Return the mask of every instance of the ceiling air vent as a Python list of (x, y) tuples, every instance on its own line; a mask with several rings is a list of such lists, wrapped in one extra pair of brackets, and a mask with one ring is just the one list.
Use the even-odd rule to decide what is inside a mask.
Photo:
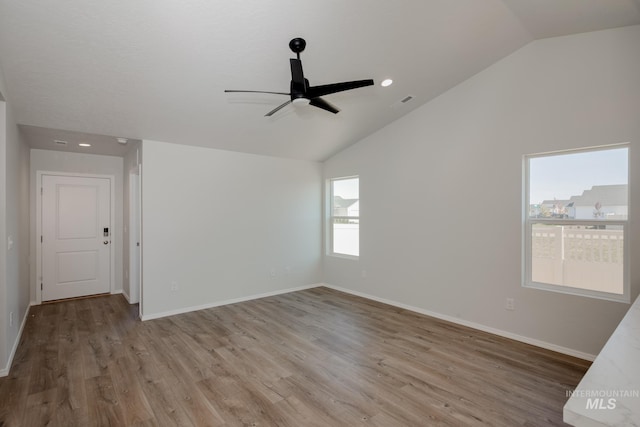
[(69, 143), (68, 142), (63, 140), (54, 140), (54, 143), (58, 145), (65, 146)]
[(391, 105), (391, 108), (398, 108), (409, 102), (414, 99), (414, 96), (410, 95), (407, 95), (407, 96)]

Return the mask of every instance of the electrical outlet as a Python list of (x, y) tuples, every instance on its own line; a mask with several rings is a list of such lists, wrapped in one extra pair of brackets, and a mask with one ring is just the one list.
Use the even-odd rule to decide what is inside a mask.
[(178, 291), (179, 287), (178, 283), (174, 281), (172, 281), (171, 284), (171, 291), (176, 292), (174, 291)]
[(277, 274), (275, 268), (271, 268), (270, 273), (270, 277), (275, 278)]
[(505, 309), (508, 310), (512, 311), (515, 310), (515, 300), (512, 298), (506, 298)]
[(13, 326), (14, 318), (14, 313), (12, 312), (10, 312), (9, 325), (11, 327)]

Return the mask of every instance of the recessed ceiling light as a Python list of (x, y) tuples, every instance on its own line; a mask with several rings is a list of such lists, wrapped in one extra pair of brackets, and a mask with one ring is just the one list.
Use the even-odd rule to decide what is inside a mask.
[(127, 138), (116, 138), (116, 139), (118, 143), (123, 145), (127, 144), (128, 140)]
[(54, 140), (54, 143), (58, 145), (63, 145), (63, 146), (68, 144), (68, 142), (63, 140)]
[(91, 145), (92, 144), (84, 143), (79, 143), (78, 145), (82, 147), (90, 147)]
[(386, 79), (382, 81), (381, 84), (382, 87), (386, 87), (390, 86), (393, 82), (393, 80), (391, 79)]

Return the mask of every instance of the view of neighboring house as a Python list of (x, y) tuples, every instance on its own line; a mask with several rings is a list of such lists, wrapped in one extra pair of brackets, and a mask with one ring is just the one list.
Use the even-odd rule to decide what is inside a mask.
[(590, 219), (623, 219), (627, 217), (628, 211), (628, 184), (621, 184), (619, 185), (597, 185), (588, 190), (583, 191), (582, 195), (577, 196), (573, 196), (568, 200), (545, 200), (539, 204), (532, 204), (530, 207), (530, 216), (534, 217), (549, 218)]
[(592, 219), (596, 218), (605, 219), (623, 219), (627, 218), (628, 212), (628, 184), (622, 184), (620, 185), (605, 185), (593, 186), (590, 190), (586, 190), (579, 196), (572, 196), (570, 200), (572, 206), (568, 217), (578, 219)]
[(334, 196), (334, 211), (333, 215), (337, 217), (345, 216), (354, 217), (359, 216), (359, 199), (345, 199), (340, 196)]

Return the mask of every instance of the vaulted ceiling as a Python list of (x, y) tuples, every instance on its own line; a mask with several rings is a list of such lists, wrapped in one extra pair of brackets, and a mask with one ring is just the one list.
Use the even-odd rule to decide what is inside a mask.
[[(101, 153), (110, 154), (109, 137), (148, 139), (300, 159), (321, 160), (385, 126), (533, 40), (640, 23), (640, 0), (346, 0), (276, 0), (216, 1), (124, 0), (102, 1), (70, 0), (62, 2), (0, 0), (0, 62), (7, 89), (5, 94), (31, 146), (54, 149), (53, 139), (62, 133), (68, 139), (94, 139)], [(288, 91), (290, 78), (289, 58), (294, 56), (288, 46), (290, 38), (305, 37), (308, 46), (301, 56), (305, 74), (312, 85), (371, 78), (376, 85), (325, 97), (342, 110), (336, 115), (308, 106), (288, 106), (270, 118), (263, 115), (288, 98), (277, 95), (224, 93), (224, 89)], [(378, 85), (385, 78), (393, 78), (394, 84), (385, 88)], [(414, 98), (406, 103), (398, 102), (409, 95)]]

